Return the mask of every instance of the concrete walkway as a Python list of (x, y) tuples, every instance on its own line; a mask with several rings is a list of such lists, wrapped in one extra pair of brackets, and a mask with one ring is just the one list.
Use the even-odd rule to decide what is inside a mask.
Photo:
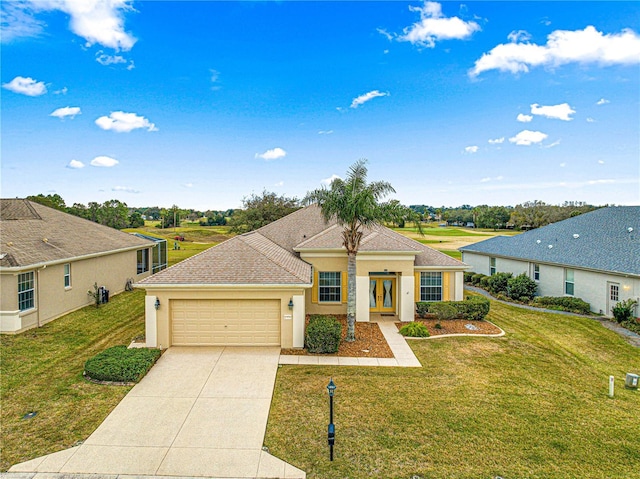
[(349, 357), (325, 356), (289, 355), (280, 355), (279, 363), (289, 365), (360, 366), (412, 367), (421, 367), (421, 364), (414, 354), (403, 336), (399, 333), (394, 321), (383, 321), (376, 321), (394, 356), (393, 358)]
[[(134, 387), (98, 428), (82, 445), (15, 465), (8, 472), (80, 474), (208, 477), (213, 478), (306, 478), (305, 473), (262, 450), (279, 357), (279, 348), (239, 348), (173, 347), (166, 351), (146, 377)], [(35, 478), (51, 478), (51, 474), (35, 474)]]

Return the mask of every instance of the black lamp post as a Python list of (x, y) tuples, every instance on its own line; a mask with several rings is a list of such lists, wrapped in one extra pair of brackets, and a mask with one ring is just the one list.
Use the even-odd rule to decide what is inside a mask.
[(335, 426), (333, 422), (333, 399), (336, 388), (337, 388), (331, 377), (327, 388), (329, 396), (330, 416), (328, 428), (328, 443), (330, 451), (330, 461), (333, 461), (333, 451), (335, 440)]

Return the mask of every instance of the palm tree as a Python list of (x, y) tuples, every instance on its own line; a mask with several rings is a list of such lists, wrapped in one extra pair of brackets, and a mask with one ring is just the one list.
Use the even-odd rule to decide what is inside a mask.
[(346, 179), (335, 178), (328, 189), (324, 187), (307, 193), (302, 202), (306, 205), (316, 203), (320, 208), (326, 222), (334, 218), (339, 225), (343, 227), (342, 239), (348, 256), (347, 293), (347, 330), (346, 341), (355, 341), (356, 286), (356, 257), (365, 228), (387, 221), (391, 221), (407, 214), (408, 208), (401, 205), (397, 201), (385, 202), (379, 202), (390, 193), (395, 193), (394, 189), (388, 182), (382, 181), (367, 183), (367, 173), (366, 160), (361, 159), (350, 167)]

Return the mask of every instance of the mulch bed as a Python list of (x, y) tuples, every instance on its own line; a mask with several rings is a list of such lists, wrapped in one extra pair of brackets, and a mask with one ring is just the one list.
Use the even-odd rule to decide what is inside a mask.
[(377, 324), (369, 322), (355, 322), (355, 331), (356, 341), (352, 342), (348, 342), (344, 341), (347, 329), (347, 324), (346, 315), (335, 315), (342, 325), (342, 340), (337, 353), (333, 354), (318, 354), (310, 353), (305, 349), (282, 349), (281, 354), (288, 355), (330, 356), (347, 357), (364, 357), (387, 358), (393, 358), (394, 356)]
[[(436, 320), (438, 319), (424, 319), (416, 318), (415, 320), (423, 323), (427, 328), (431, 336), (435, 336), (449, 334), (483, 334), (485, 335), (500, 334), (501, 330), (492, 324), (486, 321), (475, 321), (460, 319)], [(396, 325), (399, 329), (407, 323), (396, 322)], [(469, 329), (465, 326), (469, 324), (477, 328), (477, 330)], [(441, 329), (439, 329), (434, 326), (439, 323), (441, 325)]]

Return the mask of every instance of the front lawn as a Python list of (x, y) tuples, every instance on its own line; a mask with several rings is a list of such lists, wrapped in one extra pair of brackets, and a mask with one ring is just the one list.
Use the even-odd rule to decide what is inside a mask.
[[(499, 476), (507, 479), (636, 478), (640, 461), (640, 436), (638, 432), (640, 392), (623, 389), (625, 372), (640, 372), (640, 351), (592, 319), (529, 311), (492, 301), (488, 319), (507, 331), (504, 338), (452, 338), (409, 342), (424, 368), (283, 366), (278, 373), (265, 442), (273, 454), (308, 472), (307, 478), (410, 478), (485, 479)], [(338, 387), (335, 398), (336, 446), (334, 463), (329, 462), (326, 441), (328, 402), (326, 386), (331, 376)], [(616, 376), (616, 399), (607, 398), (608, 375)]]
[[(4, 471), (13, 464), (67, 448), (89, 436), (129, 391), (130, 387), (97, 385), (84, 380), (82, 376), (85, 360), (114, 345), (128, 345), (135, 336), (144, 333), (144, 291), (136, 290), (113, 296), (110, 302), (97, 308), (89, 306), (58, 319), (42, 327), (15, 336), (5, 335), (0, 336), (2, 350), (0, 367), (2, 408), (1, 413), (2, 449), (0, 457), (0, 470)], [(22, 419), (28, 412), (37, 412), (34, 418)]]

